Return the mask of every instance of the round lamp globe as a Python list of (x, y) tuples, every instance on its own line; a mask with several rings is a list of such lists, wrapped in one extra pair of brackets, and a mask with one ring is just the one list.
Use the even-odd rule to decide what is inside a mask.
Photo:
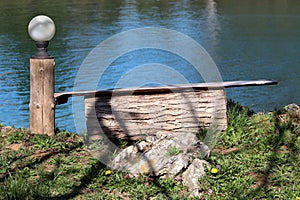
[(39, 15), (39, 16), (34, 17), (30, 22), (28, 26), (28, 32), (30, 36), (33, 40), (38, 42), (49, 41), (52, 39), (55, 33), (55, 25), (52, 19), (47, 16), (43, 15)]

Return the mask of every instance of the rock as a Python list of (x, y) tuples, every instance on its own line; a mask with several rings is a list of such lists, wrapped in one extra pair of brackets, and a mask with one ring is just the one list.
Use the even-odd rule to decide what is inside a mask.
[(200, 143), (195, 135), (190, 133), (162, 134), (159, 133), (155, 136), (147, 137), (145, 141), (140, 142), (134, 146), (130, 146), (121, 151), (111, 162), (109, 165), (112, 169), (118, 170), (122, 170), (124, 169), (135, 176), (137, 176), (140, 174), (144, 174), (157, 176), (164, 177), (174, 177), (188, 167), (195, 157), (199, 157), (199, 154), (201, 154), (201, 149), (207, 149), (204, 145)]
[(297, 104), (293, 103), (291, 104), (290, 104), (285, 107), (287, 111), (290, 115), (291, 117), (300, 118), (300, 108)]
[(286, 120), (292, 120), (292, 122), (298, 126), (300, 123), (300, 108), (297, 104), (293, 103), (291, 104), (290, 104), (286, 106), (285, 107), (286, 112), (285, 116), (289, 118)]
[(0, 130), (2, 137), (6, 137), (14, 128), (11, 126), (3, 126), (5, 127), (1, 127)]
[(195, 197), (199, 196), (199, 179), (205, 174), (205, 170), (204, 165), (206, 165), (210, 170), (210, 165), (207, 161), (198, 159), (194, 159), (190, 166), (187, 169), (182, 175), (183, 181), (182, 181), (185, 186), (187, 186), (190, 192), (190, 197)]
[(158, 176), (156, 177), (163, 178), (167, 177), (172, 178), (178, 181), (182, 181), (183, 184), (189, 188), (191, 198), (193, 197), (199, 196), (199, 187), (198, 182), (205, 172), (205, 164), (209, 170), (211, 165), (207, 161), (198, 159), (205, 156), (209, 156), (210, 150), (208, 146), (202, 143), (200, 143), (195, 134), (187, 133), (165, 134), (159, 133), (154, 136), (150, 136), (146, 138), (146, 141), (142, 141), (134, 145), (127, 147), (117, 154), (108, 166), (112, 169), (117, 170), (124, 170), (134, 176), (139, 176), (140, 174)]
[(0, 128), (0, 131), (4, 133), (10, 132), (13, 128), (14, 127), (8, 126), (4, 126)]

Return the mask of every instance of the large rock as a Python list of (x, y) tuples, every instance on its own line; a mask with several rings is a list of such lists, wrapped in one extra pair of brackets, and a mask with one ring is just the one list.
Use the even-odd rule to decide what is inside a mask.
[(182, 176), (183, 184), (187, 186), (188, 187), (190, 192), (190, 196), (193, 197), (199, 196), (199, 180), (205, 173), (205, 164), (207, 168), (210, 169), (210, 165), (207, 161), (198, 159), (194, 159), (193, 161), (186, 171), (183, 172)]
[(209, 152), (200, 152), (204, 150), (206, 151), (210, 149), (205, 145), (200, 143), (196, 136), (194, 134), (184, 133), (177, 133), (169, 135), (163, 134), (158, 134), (155, 136), (147, 137), (145, 141), (140, 142), (133, 146), (130, 146), (121, 151), (112, 161), (110, 164), (110, 168), (118, 170), (125, 170), (136, 176), (140, 174), (144, 174), (157, 176), (164, 177), (174, 177), (187, 168), (192, 162), (194, 158)]

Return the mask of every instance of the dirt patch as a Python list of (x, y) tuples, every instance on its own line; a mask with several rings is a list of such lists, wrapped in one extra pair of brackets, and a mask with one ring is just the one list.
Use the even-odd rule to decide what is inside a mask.
[(252, 188), (255, 189), (262, 187), (264, 187), (269, 188), (270, 186), (270, 180), (268, 175), (267, 174), (252, 172), (251, 172), (248, 174), (247, 175), (252, 177), (256, 179), (257, 180), (255, 184), (252, 185)]
[(212, 150), (213, 153), (221, 153), (219, 154), (225, 155), (229, 154), (237, 150), (237, 147), (234, 146), (227, 149), (225, 149), (217, 148)]
[(16, 144), (12, 144), (8, 146), (8, 149), (16, 151), (22, 149), (20, 148), (24, 147), (24, 144), (22, 143), (14, 143)]
[(44, 169), (43, 170), (47, 172), (51, 172), (55, 170), (57, 167), (56, 165), (52, 165), (48, 164), (50, 165), (45, 165)]
[(40, 160), (52, 155), (55, 153), (54, 150), (46, 151), (46, 152), (42, 150), (39, 150), (35, 152), (30, 156), (32, 160), (33, 159), (37, 159)]

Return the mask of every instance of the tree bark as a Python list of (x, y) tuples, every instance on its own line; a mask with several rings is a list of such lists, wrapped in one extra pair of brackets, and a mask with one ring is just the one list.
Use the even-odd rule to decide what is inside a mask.
[(93, 97), (89, 96), (85, 96), (85, 106), (88, 134), (96, 135), (102, 133), (106, 134), (109, 138), (117, 138), (134, 140), (138, 139), (161, 132), (171, 134), (179, 132), (184, 132), (197, 133), (200, 129), (212, 127), (222, 131), (227, 128), (226, 101), (225, 93), (223, 89), (211, 90), (196, 90), (181, 92), (159, 93), (123, 95), (105, 95)]

